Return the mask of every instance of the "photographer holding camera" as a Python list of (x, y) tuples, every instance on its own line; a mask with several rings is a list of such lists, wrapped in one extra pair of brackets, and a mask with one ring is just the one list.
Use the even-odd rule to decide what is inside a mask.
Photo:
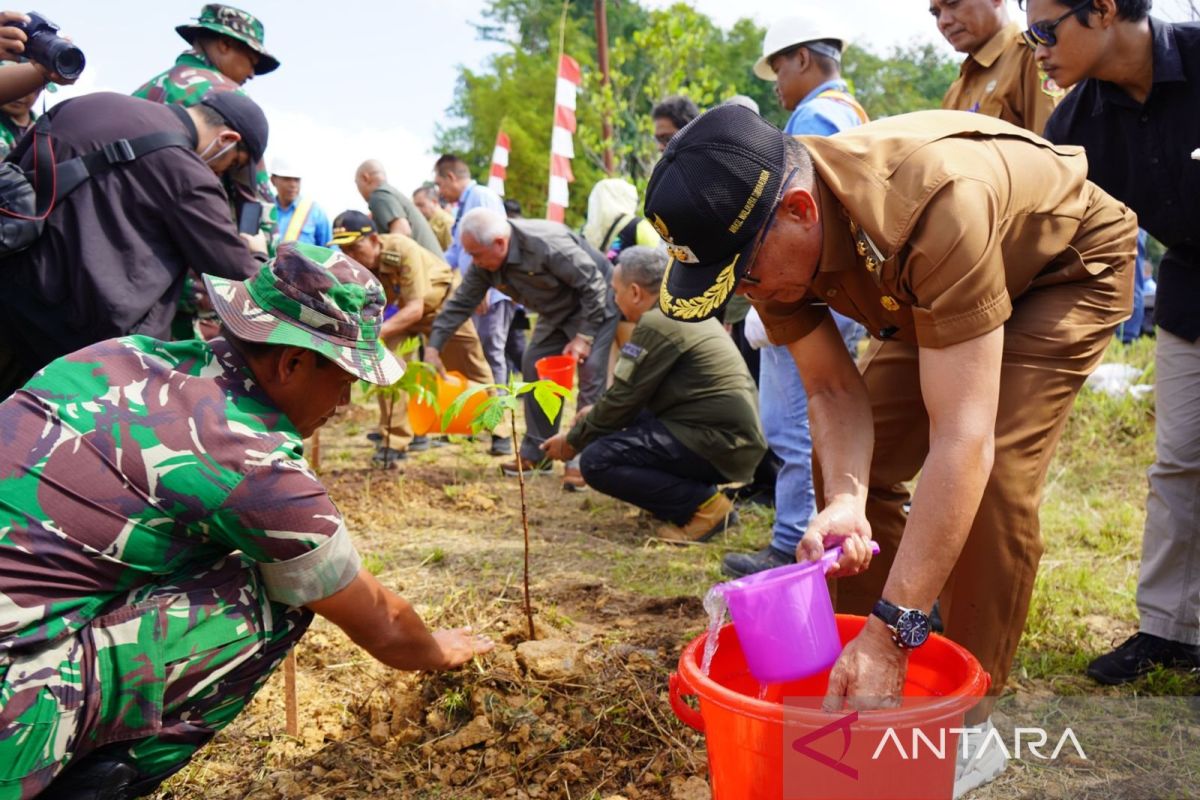
[[(59, 190), (72, 159), (92, 160), (85, 179), (46, 210), (49, 182), (39, 187), (38, 215), (45, 214), (44, 227), (28, 247), (0, 261), (7, 280), (0, 300), (0, 399), (8, 396), (49, 361), (87, 345), (113, 337), (139, 333), (165, 340), (187, 268), (237, 280), (255, 273), (260, 263), (233, 225), (219, 176), (257, 164), (267, 147), (267, 118), (254, 102), (240, 93), (218, 92), (189, 109), (167, 106), (113, 93), (93, 93), (54, 106), (19, 143), (8, 159), (33, 173), (35, 157), (56, 164)], [(138, 155), (136, 144), (151, 135), (170, 143)]]
[(68, 85), (74, 83), (81, 73), (85, 64), (83, 53), (66, 39), (58, 35), (58, 27), (38, 14), (28, 15), (13, 11), (0, 11), (0, 60), (19, 62), (24, 58), (28, 61), (0, 71), (0, 104), (8, 103), (40, 91), (49, 83)]

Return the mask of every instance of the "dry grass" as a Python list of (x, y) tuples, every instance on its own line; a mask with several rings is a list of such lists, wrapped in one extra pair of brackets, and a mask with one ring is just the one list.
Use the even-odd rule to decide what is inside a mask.
[[(331, 626), (319, 620), (298, 647), (302, 735), (295, 740), (283, 735), (282, 679), (275, 677), (246, 711), (159, 794), (176, 800), (364, 798), (561, 798), (598, 800), (618, 793), (632, 800), (699, 800), (706, 797), (703, 740), (675, 720), (666, 702), (666, 682), (682, 647), (706, 625), (699, 598), (717, 580), (723, 551), (759, 547), (768, 537), (770, 516), (753, 510), (743, 515), (743, 529), (710, 546), (677, 548), (654, 543), (649, 523), (629, 508), (603, 496), (565, 494), (551, 477), (530, 480), (533, 592), (539, 637), (578, 647), (578, 670), (568, 678), (548, 680), (532, 676), (515, 655), (525, 627), (520, 603), (521, 535), (515, 482), (501, 478), (479, 442), (412, 456), (397, 471), (372, 470), (365, 432), (374, 425), (375, 405), (361, 402), (322, 433), (322, 476), (345, 515), (369, 569), (410, 600), (433, 626), (475, 625), (501, 642), (495, 654), (451, 675), (400, 674), (376, 664)], [(1008, 724), (1028, 724), (1063, 694), (1118, 701), (1142, 694), (1194, 695), (1197, 680), (1162, 672), (1129, 689), (1101, 690), (1081, 675), (1086, 662), (1136, 626), (1133, 601), (1145, 489), (1144, 471), (1152, 456), (1152, 403), (1084, 394), (1077, 405), (1047, 484), (1043, 516), (1047, 552), (1004, 710)], [(1094, 739), (1089, 761), (1049, 768), (1030, 762), (1016, 763), (1000, 780), (972, 796), (981, 800), (1065, 797), (1161, 798), (1197, 796), (1194, 717), (1182, 699), (1160, 710), (1159, 728), (1118, 717), (1115, 707), (1085, 722)], [(1152, 349), (1142, 342), (1133, 349), (1114, 347), (1111, 358), (1148, 366)]]

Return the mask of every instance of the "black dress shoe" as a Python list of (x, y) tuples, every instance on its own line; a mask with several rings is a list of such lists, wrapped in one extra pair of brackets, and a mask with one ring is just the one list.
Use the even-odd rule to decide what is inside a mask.
[(184, 761), (157, 775), (145, 775), (127, 761), (128, 755), (119, 748), (108, 747), (93, 752), (70, 764), (62, 774), (54, 780), (41, 796), (58, 800), (132, 800), (152, 795), (165, 780), (186, 765)]
[(1138, 632), (1112, 651), (1093, 660), (1087, 668), (1087, 674), (1099, 683), (1106, 685), (1118, 685), (1130, 682), (1160, 667), (1174, 668), (1194, 671), (1200, 668), (1200, 646), (1184, 644), (1146, 633)]
[(431, 446), (429, 437), (422, 435), (418, 436), (414, 436), (408, 446), (407, 450), (413, 452), (420, 452), (428, 450)]
[(783, 552), (769, 546), (755, 553), (730, 553), (725, 556), (722, 563), (722, 573), (733, 578), (737, 578), (785, 565), (796, 563), (794, 555)]
[(380, 466), (390, 467), (400, 461), (406, 460), (407, 456), (407, 452), (403, 450), (398, 450), (393, 448), (380, 446), (375, 452), (372, 458), (373, 463)]

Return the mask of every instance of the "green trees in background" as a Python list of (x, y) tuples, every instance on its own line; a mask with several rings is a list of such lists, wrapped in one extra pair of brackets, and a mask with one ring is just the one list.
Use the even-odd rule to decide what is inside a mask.
[[(702, 110), (740, 93), (755, 98), (766, 118), (781, 127), (788, 117), (775, 98), (773, 84), (755, 78), (750, 68), (760, 55), (764, 29), (745, 18), (726, 31), (682, 2), (663, 10), (646, 10), (634, 0), (615, 0), (607, 5), (611, 86), (603, 91), (597, 64), (595, 25), (592, 3), (572, 2), (566, 6), (565, 51), (580, 63), (584, 81), (577, 107), (576, 155), (567, 224), (576, 227), (584, 220), (588, 192), (604, 176), (602, 118), (607, 110), (613, 123), (614, 175), (630, 178), (642, 191), (659, 154), (652, 136), (651, 109), (663, 96), (687, 94)], [(549, 167), (549, 151), (562, 3), (551, 0), (493, 0), (478, 27), (480, 37), (510, 46), (479, 72), (462, 68), (449, 116), (460, 122), (438, 128), (437, 149), (460, 154), (480, 179), (487, 174), (497, 131), (502, 126), (512, 141), (505, 194), (520, 201), (528, 217), (544, 217)], [(931, 44), (915, 44), (880, 55), (852, 44), (846, 52), (843, 72), (872, 118), (936, 107), (957, 72), (957, 59), (944, 56)]]

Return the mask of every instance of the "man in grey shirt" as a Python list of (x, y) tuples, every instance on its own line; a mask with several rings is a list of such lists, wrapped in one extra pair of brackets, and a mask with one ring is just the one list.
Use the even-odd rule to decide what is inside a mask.
[[(460, 225), (461, 244), (474, 261), (463, 273), (463, 282), (436, 317), (425, 353), (427, 361), (440, 368), (439, 350), (486, 296), (488, 289), (493, 287), (539, 315), (521, 365), (525, 381), (537, 380), (536, 362), (546, 355), (569, 354), (580, 360), (578, 407), (592, 405), (604, 390), (608, 356), (618, 317), (610, 289), (611, 264), (575, 232), (558, 223), (540, 220), (508, 219), (491, 208), (475, 208), (463, 215)], [(526, 432), (518, 455), (526, 469), (550, 470), (539, 445), (558, 431), (562, 413), (553, 422), (544, 415), (529, 394), (525, 406)], [(577, 465), (568, 462), (564, 485), (576, 486)], [(516, 475), (517, 461), (502, 466), (504, 474)]]
[(371, 158), (360, 165), (355, 174), (355, 183), (360, 194), (367, 203), (373, 221), (379, 233), (399, 233), (409, 237), (444, 261), (443, 249), (428, 222), (409, 197), (388, 183), (385, 169), (380, 161)]

